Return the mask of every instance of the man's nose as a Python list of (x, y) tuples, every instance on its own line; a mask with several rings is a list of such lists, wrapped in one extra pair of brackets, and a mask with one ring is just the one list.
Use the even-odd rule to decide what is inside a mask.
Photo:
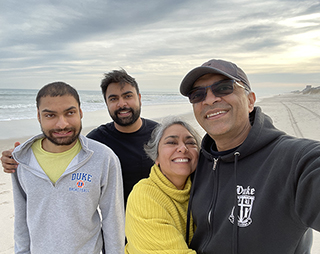
[(67, 127), (68, 126), (68, 122), (66, 118), (64, 116), (60, 116), (58, 119), (57, 124), (56, 122), (57, 127), (60, 127), (58, 128), (63, 129)]
[(118, 102), (118, 106), (121, 108), (125, 106), (127, 106), (127, 101), (125, 99), (121, 98), (120, 98)]

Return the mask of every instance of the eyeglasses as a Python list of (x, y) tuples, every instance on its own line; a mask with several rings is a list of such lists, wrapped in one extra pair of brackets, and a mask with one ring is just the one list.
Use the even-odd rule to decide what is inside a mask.
[(214, 83), (214, 84), (204, 87), (197, 87), (193, 89), (189, 92), (187, 96), (188, 96), (190, 103), (198, 103), (205, 100), (207, 93), (207, 89), (210, 88), (213, 94), (217, 97), (222, 97), (230, 94), (233, 93), (234, 89), (234, 84), (235, 84), (245, 89), (247, 89), (245, 87), (236, 81), (231, 79), (225, 79), (227, 80), (222, 80)]

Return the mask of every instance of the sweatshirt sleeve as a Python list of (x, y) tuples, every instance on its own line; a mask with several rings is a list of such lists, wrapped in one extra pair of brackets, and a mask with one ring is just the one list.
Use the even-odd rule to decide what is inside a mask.
[[(14, 201), (14, 243), (15, 253), (19, 254), (21, 253), (26, 254), (30, 253), (30, 239), (26, 216), (26, 194), (23, 189), (19, 181), (18, 177), (17, 172), (12, 174), (13, 197)], [(15, 170), (18, 171), (19, 169)]]
[(107, 155), (109, 159), (106, 165), (107, 169), (104, 171), (108, 173), (102, 178), (103, 183), (101, 189), (101, 194), (99, 206), (101, 211), (102, 219), (102, 226), (104, 242), (106, 253), (124, 253), (125, 238), (124, 227), (124, 208), (123, 191), (123, 187), (121, 169), (120, 163), (118, 159), (115, 154), (111, 153)]
[(320, 187), (319, 189), (320, 181), (320, 147), (319, 143), (308, 143), (295, 158), (297, 158), (295, 162), (296, 167), (295, 174), (296, 183), (295, 192), (295, 209), (300, 219), (305, 225), (314, 229), (320, 232)]
[[(158, 194), (156, 189), (146, 185), (142, 186), (140, 182), (135, 186), (128, 199), (126, 213), (126, 222), (125, 229), (128, 242), (125, 248), (125, 254), (161, 254), (165, 253), (186, 254), (197, 254), (194, 250), (189, 249), (185, 241), (184, 237), (174, 224), (170, 215), (164, 206), (165, 198)], [(176, 209), (173, 206), (172, 209)]]

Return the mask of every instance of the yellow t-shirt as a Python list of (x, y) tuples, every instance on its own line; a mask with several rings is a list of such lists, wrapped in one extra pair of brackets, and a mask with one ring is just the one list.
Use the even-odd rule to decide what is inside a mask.
[(51, 153), (43, 150), (42, 145), (42, 139), (37, 139), (32, 145), (32, 149), (35, 156), (39, 164), (43, 170), (47, 175), (52, 182), (54, 183), (59, 179), (75, 156), (79, 153), (81, 149), (81, 145), (79, 139), (74, 146), (70, 149), (64, 152), (60, 153)]

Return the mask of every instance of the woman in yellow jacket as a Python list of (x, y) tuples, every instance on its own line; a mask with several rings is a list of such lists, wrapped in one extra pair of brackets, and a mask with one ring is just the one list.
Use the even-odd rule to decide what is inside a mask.
[(126, 224), (125, 228), (126, 232), (127, 242), (125, 253), (130, 254), (154, 254), (158, 253), (193, 254), (197, 252), (188, 248), (188, 244), (192, 237), (192, 229), (191, 231), (190, 238), (186, 241), (186, 228), (187, 210), (191, 185), (190, 174), (194, 172), (197, 164), (199, 151), (200, 137), (190, 125), (177, 118), (169, 117), (156, 127), (151, 136), (151, 139), (145, 147), (145, 150), (148, 156), (155, 161), (150, 173), (149, 178), (142, 180), (135, 185), (128, 199), (126, 211)]

